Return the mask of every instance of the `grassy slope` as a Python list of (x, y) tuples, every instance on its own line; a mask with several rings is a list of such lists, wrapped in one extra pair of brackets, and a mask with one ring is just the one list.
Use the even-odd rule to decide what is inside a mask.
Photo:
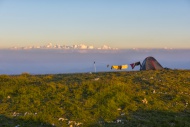
[[(68, 121), (74, 121), (84, 123), (79, 126), (88, 126), (92, 127), (103, 126), (129, 126), (167, 126), (190, 126), (190, 71), (180, 70), (172, 70), (168, 71), (152, 71), (130, 72), (114, 72), (90, 74), (76, 74), (42, 75), (32, 75), (24, 74), (17, 76), (0, 75), (0, 126), (14, 126), (18, 125), (23, 126), (50, 126), (54, 125), (59, 127), (64, 126), (68, 126)], [(59, 120), (59, 118), (66, 118), (69, 120), (63, 121)]]

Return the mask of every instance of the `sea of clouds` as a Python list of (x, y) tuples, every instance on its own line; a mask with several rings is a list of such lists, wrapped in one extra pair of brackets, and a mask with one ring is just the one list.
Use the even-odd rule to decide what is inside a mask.
[[(22, 50), (13, 50), (10, 49), (6, 50), (0, 50), (0, 74), (20, 74), (26, 72), (32, 74), (52, 74), (75, 73), (84, 73), (95, 72), (95, 68), (96, 66), (96, 72), (101, 72), (116, 71), (111, 69), (111, 65), (120, 65), (127, 64), (129, 65), (128, 69), (122, 71), (132, 71), (130, 64), (136, 62), (140, 61), (142, 63), (145, 58), (149, 56), (152, 56), (157, 59), (160, 64), (164, 67), (167, 67), (173, 69), (190, 69), (190, 60), (189, 58), (190, 54), (190, 50), (186, 49), (187, 50), (172, 49), (174, 50), (158, 49), (137, 49), (115, 50), (59, 50), (43, 49), (45, 50), (40, 49)], [(139, 66), (138, 66), (133, 70), (139, 70)], [(95, 61), (95, 67), (94, 65)]]

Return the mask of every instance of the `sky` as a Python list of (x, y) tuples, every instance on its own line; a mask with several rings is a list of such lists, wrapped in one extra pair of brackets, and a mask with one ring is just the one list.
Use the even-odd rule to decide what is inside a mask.
[(16, 46), (34, 46), (43, 45), (50, 43), (64, 45), (82, 44), (100, 46), (105, 44), (117, 48), (161, 48), (165, 47), (172, 48), (186, 48), (190, 49), (190, 0), (0, 0), (0, 48), (6, 48)]

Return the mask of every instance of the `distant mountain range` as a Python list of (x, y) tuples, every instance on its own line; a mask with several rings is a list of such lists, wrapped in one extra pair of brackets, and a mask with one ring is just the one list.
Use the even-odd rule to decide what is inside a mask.
[(64, 45), (54, 45), (51, 43), (48, 44), (43, 46), (35, 46), (19, 47), (13, 47), (10, 49), (21, 49), (25, 50), (32, 49), (74, 49), (87, 50), (91, 50), (95, 49), (100, 50), (118, 50), (118, 48), (113, 48), (109, 46), (105, 45), (104, 45), (100, 47), (95, 47), (92, 45), (89, 46), (84, 44), (74, 45), (70, 46)]
[[(102, 51), (100, 50), (106, 51), (104, 50), (111, 51), (116, 51), (121, 50), (123, 49), (115, 48), (111, 47), (107, 45), (103, 45), (100, 47), (96, 47), (92, 45), (78, 44), (78, 45), (76, 44), (68, 46), (69, 45), (57, 45), (59, 44), (54, 45), (51, 43), (46, 44), (48, 45), (38, 46), (31, 46), (19, 47), (15, 47), (17, 46), (13, 47), (12, 47), (8, 49), (15, 50), (29, 50), (38, 49), (47, 50), (45, 49), (52, 50), (58, 50), (62, 49), (66, 51), (73, 51), (77, 50), (82, 51), (86, 50), (91, 51)], [(175, 48), (177, 49), (172, 48), (164, 47), (162, 48), (135, 48), (125, 49), (125, 50), (142, 51), (160, 50), (165, 50), (169, 51), (176, 50), (190, 50), (188, 49), (179, 49)]]

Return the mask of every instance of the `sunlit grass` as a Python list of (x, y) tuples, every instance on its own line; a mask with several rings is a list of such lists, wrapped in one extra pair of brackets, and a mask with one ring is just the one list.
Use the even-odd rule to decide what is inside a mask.
[(57, 126), (59, 127), (72, 125), (79, 126), (139, 126), (190, 126), (190, 71), (180, 70), (168, 70), (166, 71), (152, 71), (118, 72), (95, 73), (91, 74), (87, 73), (77, 74), (40, 75), (31, 75), (27, 73), (23, 73), (22, 75), (13, 76), (3, 75), (0, 76), (0, 126), (18, 126), (16, 125), (25, 126)]

